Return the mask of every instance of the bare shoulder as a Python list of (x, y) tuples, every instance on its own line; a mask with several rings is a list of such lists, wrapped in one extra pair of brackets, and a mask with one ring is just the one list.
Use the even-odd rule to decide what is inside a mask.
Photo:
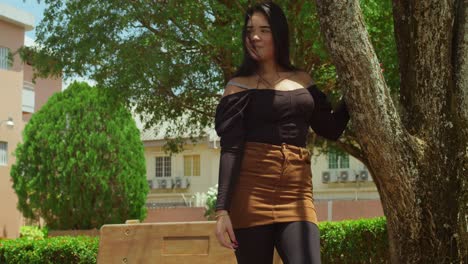
[(241, 92), (246, 90), (245, 88), (241, 88), (237, 86), (233, 85), (227, 85), (224, 90), (223, 97)]
[(304, 71), (297, 71), (294, 76), (295, 81), (298, 82), (304, 86), (304, 87), (314, 82), (312, 78), (309, 73), (308, 73)]
[(251, 81), (249, 77), (235, 77), (231, 79), (230, 80), (226, 86), (224, 92), (223, 97), (229, 95), (248, 90), (251, 86)]

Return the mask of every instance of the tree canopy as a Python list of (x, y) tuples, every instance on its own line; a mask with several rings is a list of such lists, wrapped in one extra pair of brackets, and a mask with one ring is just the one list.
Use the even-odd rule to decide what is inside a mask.
[(85, 83), (74, 82), (64, 92), (53, 95), (43, 107), (33, 115), (24, 130), (23, 141), (16, 149), (16, 163), (12, 166), (11, 175), (13, 179), (13, 187), (18, 196), (18, 207), (25, 217), (32, 219), (43, 218), (48, 226), (53, 229), (83, 229), (98, 228), (103, 224), (124, 222), (128, 219), (144, 219), (146, 215), (146, 197), (149, 189), (146, 179), (146, 168), (143, 148), (139, 131), (130, 113), (121, 102), (108, 94), (108, 90), (91, 87)]
[[(170, 123), (167, 137), (177, 137), (184, 134), (202, 135), (205, 127), (211, 127), (214, 116), (214, 110), (226, 82), (231, 77), (242, 58), (241, 28), (244, 22), (244, 13), (251, 1), (194, 1), (190, 0), (172, 1), (123, 1), (119, 0), (97, 1), (84, 0), (76, 1), (46, 0), (47, 7), (43, 19), (37, 27), (37, 41), (43, 48), (33, 54), (25, 52), (42, 74), (56, 74), (88, 76), (127, 100), (137, 113), (144, 115), (147, 128), (154, 127), (163, 122)], [(309, 1), (283, 1), (275, 1), (283, 8), (289, 21), (292, 63), (310, 73), (321, 89), (336, 99), (341, 95), (335, 68), (330, 59), (321, 36), (315, 4)], [(384, 74), (393, 90), (398, 90), (398, 74), (395, 42), (393, 36), (393, 25), (390, 0), (361, 0), (369, 30), (384, 70)], [(355, 141), (355, 137), (351, 132), (340, 146), (362, 160), (362, 155)]]

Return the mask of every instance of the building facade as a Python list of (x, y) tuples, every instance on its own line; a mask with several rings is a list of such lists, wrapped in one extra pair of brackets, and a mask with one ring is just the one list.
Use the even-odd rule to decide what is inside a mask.
[(16, 207), (18, 199), (12, 187), (12, 181), (10, 175), (11, 166), (15, 163), (14, 152), (17, 145), (21, 141), (23, 129), (33, 113), (37, 111), (47, 100), (51, 95), (62, 90), (62, 79), (37, 79), (33, 83), (33, 66), (22, 63), (18, 55), (10, 56), (25, 44), (25, 32), (33, 29), (34, 19), (32, 15), (4, 4), (0, 4), (0, 128), (0, 231), (0, 237), (13, 238), (19, 236), (19, 228), (25, 222), (21, 214)]
[[(182, 152), (171, 155), (164, 152), (163, 147), (165, 143), (164, 136), (164, 125), (156, 131), (151, 129), (143, 131), (142, 124), (136, 123), (142, 131), (141, 136), (144, 145), (147, 170), (147, 178), (150, 189), (150, 193), (148, 197), (148, 205), (155, 215), (150, 210), (149, 217), (154, 220), (161, 219), (179, 221), (185, 219), (190, 220), (194, 213), (188, 213), (186, 209), (179, 209), (181, 215), (186, 213), (187, 217), (182, 216), (168, 210), (187, 207), (204, 207), (207, 191), (218, 183), (220, 152), (219, 140), (213, 128), (205, 130), (207, 136), (194, 143), (187, 141)], [(314, 199), (320, 221), (331, 221), (379, 216), (383, 215), (379, 194), (370, 174), (366, 168), (360, 161), (345, 153), (315, 151), (311, 161)], [(204, 219), (198, 216), (195, 220)]]

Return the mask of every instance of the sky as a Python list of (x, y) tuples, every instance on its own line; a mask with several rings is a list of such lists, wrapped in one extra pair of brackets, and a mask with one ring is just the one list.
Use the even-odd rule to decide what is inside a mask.
[[(0, 3), (9, 5), (18, 9), (22, 11), (28, 12), (34, 16), (34, 20), (35, 26), (41, 21), (43, 17), (43, 13), (46, 7), (44, 0), (40, 0), (38, 4), (38, 0), (0, 0)], [(26, 36), (27, 36), (34, 40), (35, 38), (35, 31), (33, 28), (33, 30), (26, 32)]]

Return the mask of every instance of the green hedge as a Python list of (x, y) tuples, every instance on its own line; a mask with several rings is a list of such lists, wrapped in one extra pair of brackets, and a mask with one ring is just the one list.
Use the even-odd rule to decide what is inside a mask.
[(97, 255), (99, 242), (98, 238), (83, 236), (74, 237), (64, 236), (62, 237), (54, 237), (34, 240), (23, 238), (8, 240), (0, 240), (0, 264), (22, 264), (27, 263), (31, 264), (54, 263), (70, 263), (89, 264), (97, 262)]
[(338, 263), (342, 264), (367, 263), (389, 263), (388, 240), (386, 224), (384, 217), (370, 219), (354, 220), (335, 222), (326, 222), (320, 223), (321, 241), (321, 255), (323, 263)]
[[(371, 219), (353, 220), (337, 222), (326, 222), (320, 223), (321, 241), (321, 256), (323, 264), (332, 263), (348, 264), (379, 263), (388, 263), (389, 256), (386, 223), (385, 218), (375, 218)], [(0, 264), (17, 264), (30, 263), (34, 264), (51, 263), (96, 263), (98, 250), (99, 238), (88, 237), (84, 236), (76, 237), (65, 237), (53, 237), (44, 239), (32, 240), (26, 237), (13, 240), (0, 240)]]

